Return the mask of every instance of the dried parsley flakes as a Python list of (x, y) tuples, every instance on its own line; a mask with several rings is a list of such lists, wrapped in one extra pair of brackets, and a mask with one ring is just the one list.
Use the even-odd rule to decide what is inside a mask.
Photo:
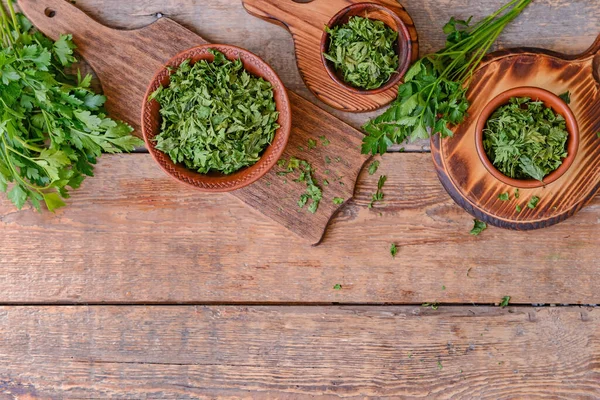
[(568, 137), (565, 118), (546, 106), (540, 101), (533, 101), (529, 98), (512, 98), (508, 104), (497, 109), (485, 125), (483, 142), (485, 151), (493, 165), (501, 172), (507, 176), (518, 179), (535, 179), (540, 181), (560, 166), (567, 155), (566, 145)]
[(168, 154), (174, 163), (182, 163), (188, 168), (204, 174), (211, 172), (229, 174), (254, 164), (259, 160), (263, 151), (272, 141), (279, 126), (277, 122), (279, 116), (276, 107), (272, 85), (263, 79), (249, 74), (243, 67), (241, 60), (230, 61), (219, 51), (212, 49), (210, 51), (215, 57), (213, 63), (202, 59), (192, 65), (189, 60), (184, 61), (176, 70), (171, 72), (170, 83), (168, 87), (160, 87), (149, 97), (160, 102), (160, 114), (162, 118), (161, 132), (156, 138), (156, 148)]
[(355, 16), (345, 24), (330, 28), (325, 26), (325, 30), (329, 35), (329, 51), (324, 54), (325, 58), (333, 63), (336, 70), (341, 73), (344, 81), (352, 86), (368, 90), (376, 89), (387, 83), (398, 67), (399, 63), (395, 48), (395, 44), (398, 38), (398, 33), (381, 21)]

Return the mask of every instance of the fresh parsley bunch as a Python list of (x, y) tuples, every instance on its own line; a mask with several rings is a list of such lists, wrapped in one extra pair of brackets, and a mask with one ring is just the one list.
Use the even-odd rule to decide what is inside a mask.
[(512, 0), (496, 12), (471, 26), (471, 19), (465, 21), (452, 18), (444, 28), (447, 38), (446, 47), (436, 53), (427, 55), (415, 63), (404, 77), (404, 83), (399, 88), (397, 100), (383, 114), (367, 123), (364, 127), (367, 134), (363, 140), (362, 153), (367, 154), (384, 154), (390, 145), (402, 143), (406, 140), (426, 139), (432, 134), (440, 133), (442, 137), (452, 136), (451, 126), (461, 123), (464, 119), (470, 104), (466, 98), (466, 92), (473, 73), (494, 42), (508, 24), (522, 12), (532, 0)]
[(171, 73), (169, 87), (159, 87), (148, 99), (154, 99), (160, 103), (160, 114), (162, 118), (161, 133), (156, 136), (156, 148), (168, 154), (174, 163), (183, 163), (188, 168), (205, 174), (212, 171), (228, 174), (256, 163), (260, 158), (264, 149), (271, 143), (279, 126), (277, 122), (279, 115), (277, 111), (272, 85), (263, 79), (249, 74), (244, 68), (241, 60), (230, 61), (219, 51), (211, 49), (211, 53), (215, 56), (213, 63), (201, 60), (191, 65), (188, 59)]
[(539, 101), (532, 101), (528, 98), (511, 98), (510, 103), (497, 109), (487, 122), (483, 137), (483, 143), (486, 153), (495, 167), (504, 174), (514, 179), (535, 179), (541, 181), (546, 176), (558, 168), (567, 156), (566, 146), (568, 135), (565, 118)]
[(369, 90), (378, 88), (385, 84), (397, 70), (399, 63), (395, 48), (395, 44), (398, 38), (398, 33), (381, 21), (355, 16), (345, 24), (330, 28), (326, 26), (325, 30), (329, 35), (330, 42), (329, 51), (323, 55), (328, 60), (334, 63), (336, 70), (340, 71), (345, 82), (355, 87)]
[(32, 28), (32, 24), (22, 14), (16, 14), (10, 0), (8, 4), (9, 12), (0, 4), (0, 32), (2, 43), (0, 54), (0, 191), (8, 193), (8, 197), (20, 210), (28, 199), (36, 209), (40, 210), (40, 204), (43, 200), (50, 211), (65, 205), (64, 199), (69, 197), (68, 188), (77, 189), (86, 176), (93, 176), (93, 165), (102, 152), (114, 153), (131, 150), (144, 142), (130, 135), (132, 128), (125, 124), (108, 118), (101, 108), (106, 98), (90, 90), (91, 74), (83, 78), (66, 75), (63, 70), (77, 61), (73, 55), (74, 45), (71, 40), (71, 35), (62, 35), (58, 41), (54, 42)]

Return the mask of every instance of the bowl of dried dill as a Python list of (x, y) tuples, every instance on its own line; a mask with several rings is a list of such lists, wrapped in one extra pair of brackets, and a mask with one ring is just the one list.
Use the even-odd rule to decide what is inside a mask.
[(387, 7), (374, 3), (356, 3), (343, 9), (334, 16), (325, 27), (321, 41), (321, 55), (322, 61), (328, 74), (338, 85), (352, 93), (366, 95), (371, 95), (383, 92), (399, 84), (410, 66), (412, 50), (412, 41), (408, 28), (399, 16)]
[(511, 186), (523, 188), (538, 188), (554, 182), (564, 175), (575, 160), (579, 145), (579, 130), (577, 121), (569, 106), (570, 96), (568, 92), (560, 96), (538, 87), (518, 87), (501, 93), (485, 106), (478, 120), (475, 133), (475, 143), (480, 160), (488, 171), (497, 179)]
[(169, 175), (178, 181), (207, 192), (227, 192), (250, 185), (268, 172), (280, 158), (288, 141), (291, 129), (291, 112), (289, 100), (285, 87), (277, 75), (269, 65), (253, 53), (235, 46), (216, 44), (206, 44), (184, 51), (175, 56), (155, 75), (146, 92), (142, 109), (142, 132), (149, 152), (162, 169)]

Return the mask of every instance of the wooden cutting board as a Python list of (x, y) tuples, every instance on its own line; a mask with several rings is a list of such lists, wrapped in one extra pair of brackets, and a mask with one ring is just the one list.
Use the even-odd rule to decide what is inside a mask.
[[(66, 0), (19, 0), (20, 8), (39, 30), (55, 40), (62, 33), (71, 33), (80, 53), (99, 77), (107, 100), (106, 107), (112, 117), (126, 121), (134, 127), (136, 135), (141, 136), (140, 123), (142, 103), (145, 91), (154, 74), (173, 56), (181, 51), (208, 42), (196, 34), (167, 18), (163, 18), (148, 27), (136, 30), (116, 30), (97, 23)], [(277, 176), (281, 168), (276, 167), (261, 179), (249, 187), (231, 193), (253, 208), (276, 221), (313, 244), (317, 244), (321, 241), (329, 221), (341, 206), (333, 203), (335, 197), (343, 198), (345, 202), (352, 198), (357, 177), (368, 157), (361, 154), (360, 147), (363, 134), (297, 95), (290, 93), (293, 124), (292, 133), (284, 155), (287, 160), (291, 155), (309, 161), (316, 171), (315, 176), (323, 191), (323, 199), (316, 214), (311, 214), (306, 209), (300, 210), (296, 202), (306, 187), (300, 183), (293, 182), (295, 175)], [(308, 150), (308, 139), (316, 140), (316, 148)], [(325, 145), (321, 137), (325, 137), (329, 144)]]
[[(600, 36), (589, 50), (578, 56), (567, 56), (540, 49), (518, 49), (495, 53), (488, 58), (476, 73), (468, 93), (468, 99), (472, 102), (467, 121), (457, 128), (453, 138), (441, 139), (437, 136), (432, 138), (432, 152), (437, 172), (443, 185), (455, 201), (475, 217), (493, 225), (509, 229), (528, 230), (546, 227), (562, 221), (574, 214), (588, 203), (600, 190), (600, 92)], [(518, 86), (535, 86), (544, 88), (556, 94), (571, 91), (571, 107), (580, 126), (580, 145), (576, 159), (566, 174), (557, 181), (538, 189), (520, 189), (520, 199), (515, 199), (513, 195), (516, 188), (502, 183), (487, 172), (476, 152), (474, 134), (478, 117), (485, 105), (500, 93)], [(542, 199), (536, 209), (529, 209), (526, 204), (533, 195)], [(511, 193), (511, 200), (504, 202), (498, 199), (499, 193)], [(522, 207), (521, 213), (516, 210), (517, 204)]]
[[(353, 93), (335, 83), (329, 76), (321, 59), (320, 45), (325, 25), (341, 10), (353, 4), (365, 2), (362, 0), (242, 0), (243, 5), (249, 13), (270, 22), (281, 25), (289, 30), (294, 40), (297, 64), (304, 81), (313, 94), (323, 102), (334, 108), (350, 112), (364, 112), (376, 110), (388, 104), (397, 97), (397, 86), (381, 93), (372, 95), (362, 95)], [(417, 32), (412, 19), (405, 9), (395, 0), (373, 0), (373, 2), (383, 5), (396, 13), (406, 25), (412, 39), (412, 61), (418, 58), (419, 50)]]

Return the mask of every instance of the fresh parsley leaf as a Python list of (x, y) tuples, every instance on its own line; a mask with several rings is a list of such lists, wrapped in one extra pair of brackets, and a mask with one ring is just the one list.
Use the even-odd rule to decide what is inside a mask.
[(340, 290), (342, 289), (342, 285), (338, 283), (339, 284), (335, 284), (333, 287), (334, 290)]
[(398, 252), (398, 249), (396, 244), (394, 243), (392, 243), (390, 249), (390, 254), (391, 254), (393, 258), (395, 258)]
[(526, 98), (512, 98), (509, 103), (496, 110), (487, 122), (483, 137), (483, 144), (487, 155), (495, 167), (506, 176), (518, 179), (535, 179), (541, 181), (550, 173), (560, 166), (567, 155), (566, 147), (568, 135), (565, 119), (543, 103)]
[(303, 183), (306, 185), (306, 192), (301, 195), (297, 203), (300, 208), (304, 208), (310, 199), (311, 201), (308, 207), (308, 211), (313, 214), (317, 212), (319, 204), (322, 199), (322, 189), (316, 184), (316, 180), (313, 175), (313, 169), (311, 164), (305, 160), (302, 160), (291, 156), (289, 160), (277, 164), (281, 167), (287, 163), (287, 168), (283, 171), (278, 171), (277, 174), (281, 176), (294, 173), (298, 173), (298, 178), (294, 179), (294, 182)]
[(317, 145), (317, 143), (314, 139), (310, 138), (308, 140), (308, 149), (310, 150), (314, 149)]
[(240, 59), (229, 60), (219, 51), (211, 49), (215, 61), (201, 60), (192, 64), (191, 60), (186, 60), (175, 70), (171, 72), (169, 86), (159, 88), (149, 97), (160, 104), (160, 113), (162, 120), (160, 134), (156, 136), (156, 148), (169, 155), (173, 162), (182, 164), (189, 169), (204, 174), (214, 172), (229, 174), (254, 164), (260, 159), (264, 150), (272, 141), (279, 126), (277, 122), (279, 115), (276, 107), (272, 85), (268, 82), (247, 72)]
[(528, 208), (533, 209), (535, 209), (539, 203), (540, 199), (539, 197), (535, 196), (534, 196), (529, 200), (528, 204)]
[(519, 214), (522, 210), (522, 207), (518, 204), (516, 206), (516, 210)]
[(344, 201), (344, 199), (339, 197), (335, 197), (333, 200), (333, 202), (334, 204), (339, 205), (343, 203)]
[(517, 199), (519, 199), (520, 195), (519, 189), (517, 187), (514, 192), (514, 197)]
[(326, 135), (323, 135), (319, 136), (320, 141), (323, 146), (328, 146), (331, 142), (324, 136)]
[(500, 303), (500, 307), (503, 308), (507, 307), (511, 298), (510, 296), (507, 296), (503, 297)]
[(100, 155), (105, 152), (114, 153), (133, 150), (137, 146), (143, 145), (142, 141), (130, 135), (132, 128), (124, 123), (111, 120), (102, 108), (106, 98), (90, 90), (91, 74), (82, 78), (81, 74), (72, 75), (66, 72), (76, 60), (73, 54), (75, 48), (71, 35), (61, 35), (55, 42), (36, 31), (25, 16), (14, 13), (13, 0), (7, 0), (8, 10), (0, 3), (0, 25), (2, 29), (0, 56), (0, 191), (7, 192), (7, 197), (20, 209), (29, 201), (38, 212), (43, 201), (51, 212), (64, 205), (70, 189), (78, 189), (86, 176), (93, 176), (93, 166)]
[(498, 196), (499, 200), (504, 201), (508, 201), (510, 198), (510, 196), (508, 192), (504, 192), (506, 193), (503, 193)]
[(470, 234), (476, 236), (483, 232), (483, 231), (487, 229), (487, 224), (484, 222), (483, 222), (476, 219), (474, 221), (474, 225), (473, 229), (470, 232)]
[(559, 96), (568, 106), (571, 102), (570, 91), (567, 91), (567, 92), (560, 94)]
[(370, 164), (368, 171), (369, 175), (374, 175), (377, 171), (381, 161), (375, 160)]
[(368, 90), (379, 88), (387, 82), (396, 71), (399, 65), (399, 60), (395, 48), (395, 44), (398, 38), (398, 33), (381, 21), (357, 16), (353, 16), (344, 24), (330, 28), (326, 26), (325, 30), (329, 35), (329, 51), (323, 55), (328, 60), (333, 63), (335, 69), (341, 74), (344, 81), (352, 86)]
[(367, 134), (363, 139), (362, 150), (363, 154), (384, 154), (390, 145), (427, 138), (433, 134), (439, 134), (443, 137), (453, 136), (451, 128), (464, 120), (470, 105), (466, 97), (466, 92), (474, 72), (483, 58), (505, 27), (519, 15), (532, 0), (512, 0), (497, 12), (477, 23), (473, 24), (468, 21), (452, 19), (444, 28), (447, 38), (446, 47), (438, 52), (424, 56), (412, 66), (404, 77), (404, 84), (400, 85), (397, 98), (385, 112), (367, 123), (363, 128)]
[(437, 310), (439, 307), (439, 303), (435, 302), (433, 303), (424, 303), (423, 302), (422, 307), (429, 307), (433, 310)]
[(383, 175), (382, 174), (379, 178), (377, 186), (377, 191), (372, 195), (372, 199), (368, 207), (368, 208), (372, 208), (375, 202), (382, 201), (384, 198), (383, 187), (385, 183), (387, 180), (387, 176)]

